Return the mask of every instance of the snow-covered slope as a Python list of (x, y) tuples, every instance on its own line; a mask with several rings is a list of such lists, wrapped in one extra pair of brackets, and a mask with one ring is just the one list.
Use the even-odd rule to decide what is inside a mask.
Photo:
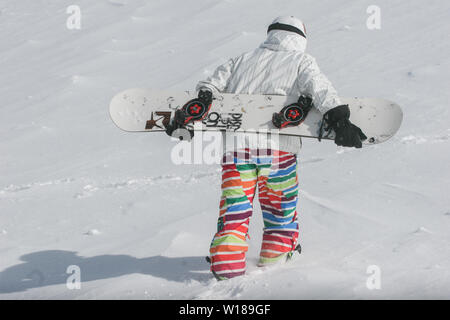
[[(82, 13), (81, 30), (66, 29), (67, 8), (73, 1), (4, 0), (0, 4), (0, 298), (79, 298), (185, 299), (416, 298), (450, 298), (450, 128), (449, 23), (450, 4), (447, 0), (375, 1), (381, 9), (381, 30), (368, 30), (366, 9), (373, 1), (329, 0), (318, 1), (264, 0), (120, 0), (76, 1)], [(305, 21), (309, 36), (309, 49), (342, 96), (375, 96), (394, 100), (404, 108), (404, 124), (397, 136), (384, 144), (361, 150), (337, 148), (333, 143), (304, 140), (299, 171), (302, 191), (299, 206), (303, 252), (293, 263), (264, 271), (255, 266), (261, 239), (262, 219), (258, 208), (251, 223), (247, 276), (217, 283), (209, 273), (204, 258), (215, 230), (220, 192), (220, 166), (193, 165), (175, 166), (169, 156), (174, 144), (161, 134), (130, 134), (119, 131), (108, 118), (108, 102), (114, 94), (126, 88), (139, 87), (191, 89), (225, 59), (251, 49), (263, 41), (268, 23), (280, 14), (295, 14)], [(368, 266), (375, 265), (381, 269), (381, 290), (369, 290), (366, 286)], [(81, 271), (81, 290), (69, 290), (66, 285), (69, 265), (78, 265)]]

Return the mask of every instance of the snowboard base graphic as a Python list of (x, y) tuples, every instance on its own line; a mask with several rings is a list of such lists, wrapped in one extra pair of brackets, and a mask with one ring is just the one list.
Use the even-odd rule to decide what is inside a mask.
[[(216, 94), (209, 111), (202, 120), (198, 121), (195, 126), (191, 123), (185, 126), (190, 130), (244, 132), (269, 132), (273, 134), (287, 135), (314, 138), (318, 138), (323, 115), (315, 108), (312, 108), (301, 125), (277, 129), (272, 122), (272, 115), (279, 112), (287, 105), (298, 101), (297, 96), (229, 94)], [(190, 100), (196, 98), (196, 93), (187, 91), (163, 91), (137, 88), (125, 90), (112, 98), (110, 105), (110, 114), (113, 121), (120, 129), (131, 132), (163, 132), (174, 116), (175, 112)], [(401, 108), (395, 103), (387, 100), (376, 98), (341, 98), (344, 104), (348, 104), (351, 112), (350, 121), (361, 128), (368, 138), (362, 144), (367, 145), (381, 143), (391, 138), (400, 128), (403, 116)], [(329, 132), (322, 139), (334, 139), (334, 132)]]

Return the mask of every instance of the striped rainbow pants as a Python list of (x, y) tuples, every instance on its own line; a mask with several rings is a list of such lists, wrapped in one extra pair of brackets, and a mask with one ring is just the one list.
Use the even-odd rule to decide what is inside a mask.
[(246, 265), (245, 258), (248, 247), (246, 239), (256, 191), (258, 190), (259, 198), (264, 221), (264, 231), (259, 263), (258, 265), (270, 264), (286, 258), (287, 254), (295, 249), (298, 237), (298, 226), (296, 209), (298, 192), (297, 163), (296, 155), (276, 150), (246, 149), (225, 155), (222, 164), (222, 192), (217, 232), (212, 240), (210, 249), (211, 263), (211, 269), (219, 278), (230, 278), (244, 274)]

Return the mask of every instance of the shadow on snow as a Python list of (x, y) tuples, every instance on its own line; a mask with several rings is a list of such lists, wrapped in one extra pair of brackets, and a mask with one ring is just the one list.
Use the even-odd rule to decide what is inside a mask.
[(177, 282), (183, 282), (191, 280), (206, 281), (210, 279), (211, 275), (207, 273), (209, 267), (203, 257), (175, 257), (155, 256), (147, 258), (137, 258), (126, 255), (103, 255), (91, 257), (78, 256), (76, 252), (57, 250), (49, 250), (26, 254), (21, 257), (22, 263), (8, 268), (0, 273), (0, 293), (10, 293), (24, 291), (28, 289), (54, 285), (66, 284), (71, 274), (66, 272), (69, 266), (74, 265), (79, 266), (81, 284), (91, 281), (114, 278), (130, 274), (142, 274)]

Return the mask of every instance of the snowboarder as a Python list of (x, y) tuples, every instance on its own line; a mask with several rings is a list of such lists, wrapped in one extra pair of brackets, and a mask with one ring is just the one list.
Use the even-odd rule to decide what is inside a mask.
[[(277, 149), (270, 148), (264, 143), (250, 146), (244, 135), (226, 132), (224, 145), (225, 152), (222, 163), (222, 192), (217, 230), (210, 245), (210, 256), (211, 270), (217, 279), (221, 280), (243, 275), (246, 267), (245, 256), (248, 249), (247, 241), (249, 222), (252, 213), (253, 201), (257, 189), (264, 222), (264, 232), (258, 266), (265, 266), (289, 259), (296, 250), (299, 232), (296, 209), (298, 196), (297, 155), (301, 147), (300, 137), (280, 136)], [(305, 52), (307, 43), (306, 29), (301, 20), (292, 16), (282, 16), (277, 18), (269, 25), (267, 38), (259, 47), (252, 51), (231, 59), (216, 69), (212, 76), (197, 84), (198, 97), (209, 100), (218, 92), (247, 94), (306, 95), (312, 99), (313, 106), (323, 114), (325, 125), (332, 128), (336, 133), (335, 144), (343, 146), (360, 148), (362, 140), (367, 139), (361, 130), (349, 121), (350, 112), (348, 106), (342, 104), (333, 86), (321, 72), (314, 58)], [(230, 139), (234, 148), (228, 148)]]

